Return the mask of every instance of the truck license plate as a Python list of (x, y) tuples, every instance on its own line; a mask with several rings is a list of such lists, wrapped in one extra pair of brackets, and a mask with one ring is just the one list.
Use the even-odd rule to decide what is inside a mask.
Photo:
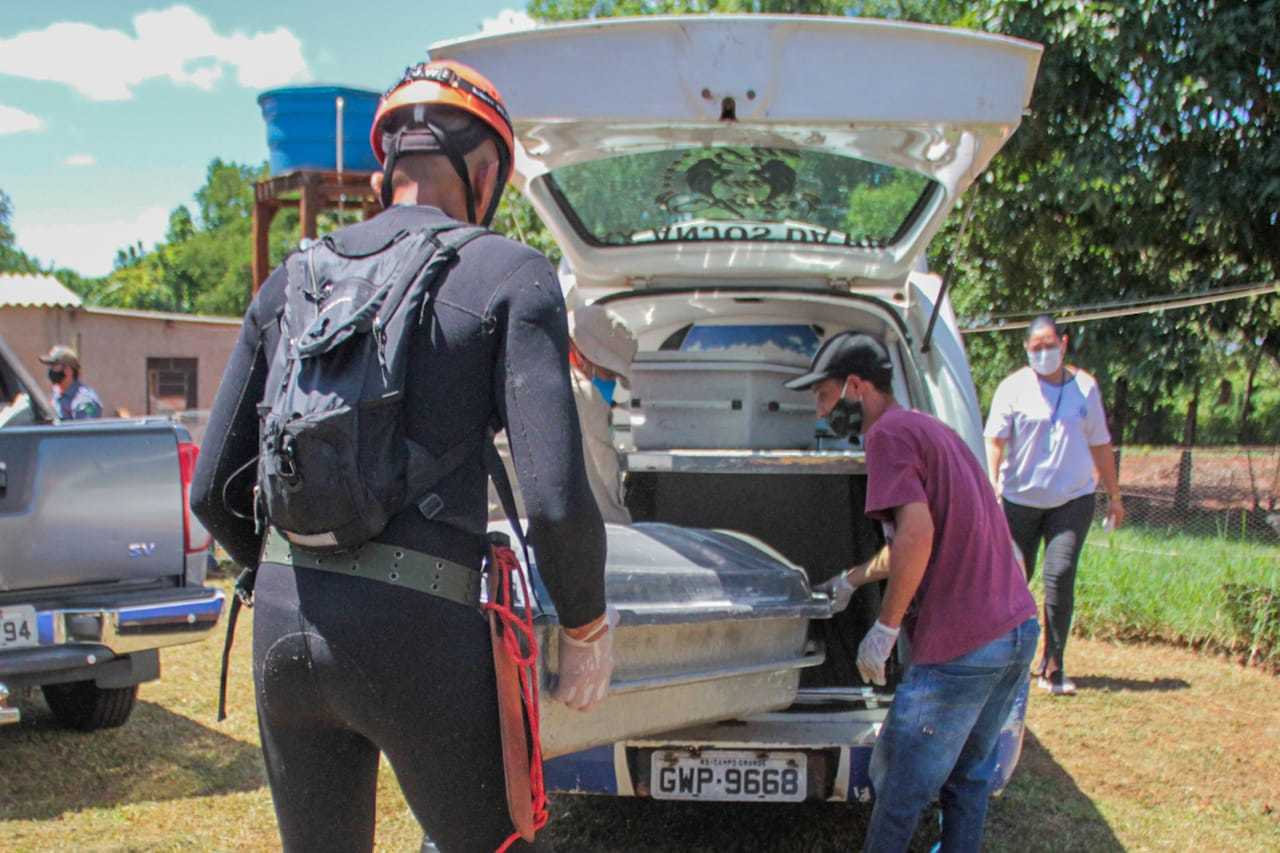
[(763, 752), (740, 750), (706, 750), (696, 754), (677, 750), (657, 750), (652, 754), (650, 793), (654, 799), (725, 801), (768, 801), (791, 802), (803, 801), (806, 797), (807, 763), (803, 752)]
[(37, 646), (39, 642), (35, 608), (30, 606), (11, 606), (0, 609), (0, 649), (31, 647)]

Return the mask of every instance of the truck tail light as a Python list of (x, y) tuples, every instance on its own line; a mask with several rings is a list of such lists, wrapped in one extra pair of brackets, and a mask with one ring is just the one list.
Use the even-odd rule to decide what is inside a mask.
[(208, 549), (212, 541), (212, 535), (206, 531), (201, 542), (192, 542), (192, 530), (195, 520), (192, 516), (190, 502), (190, 492), (199, 453), (199, 446), (192, 442), (178, 442), (178, 452), (182, 492), (184, 548), (187, 554), (199, 553)]

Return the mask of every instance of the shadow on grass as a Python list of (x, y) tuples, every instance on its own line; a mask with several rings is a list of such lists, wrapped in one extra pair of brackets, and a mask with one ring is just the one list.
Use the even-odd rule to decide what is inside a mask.
[(129, 721), (120, 728), (87, 733), (61, 728), (43, 704), (26, 704), (21, 724), (0, 728), (0, 765), (23, 772), (4, 771), (0, 794), (0, 820), (44, 820), (85, 808), (109, 808), (127, 804), (252, 791), (266, 785), (258, 746), (228, 736), (150, 702), (140, 701)]
[(1071, 678), (1079, 689), (1101, 692), (1130, 692), (1135, 693), (1158, 692), (1166, 692), (1189, 689), (1192, 685), (1182, 678), (1162, 678), (1142, 679), (1120, 678), (1101, 676), (1080, 676)]
[(1096, 805), (1077, 785), (1074, 779), (1041, 743), (1031, 730), (1027, 728), (1020, 761), (1012, 781), (1002, 796), (994, 801), (988, 814), (985, 850), (1002, 851), (1124, 851), (1123, 846)]
[[(735, 803), (697, 803), (658, 801), (646, 798), (617, 798), (562, 795), (553, 798), (552, 818), (545, 835), (555, 851), (762, 851), (846, 851), (860, 848), (870, 815), (870, 807), (835, 803), (775, 804)], [(922, 842), (912, 849), (927, 850), (928, 845)]]

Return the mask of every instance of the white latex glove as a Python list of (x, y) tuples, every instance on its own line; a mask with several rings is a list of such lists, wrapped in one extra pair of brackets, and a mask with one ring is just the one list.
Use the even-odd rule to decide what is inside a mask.
[(849, 579), (847, 572), (842, 572), (827, 581), (814, 587), (814, 591), (824, 593), (832, 599), (832, 613), (838, 613), (846, 609), (849, 604), (855, 588)]
[(576, 710), (585, 711), (605, 699), (614, 667), (613, 644), (614, 630), (619, 620), (619, 613), (613, 608), (608, 606), (604, 628), (591, 640), (574, 640), (562, 628), (559, 633), (558, 650), (559, 672), (555, 698)]
[(885, 664), (893, 648), (899, 633), (899, 629), (889, 627), (877, 620), (861, 641), (857, 657), (857, 667), (863, 680), (882, 686), (886, 685)]

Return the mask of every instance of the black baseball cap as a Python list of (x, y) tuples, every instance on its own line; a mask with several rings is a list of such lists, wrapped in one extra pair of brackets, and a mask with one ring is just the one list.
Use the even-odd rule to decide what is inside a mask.
[(847, 331), (835, 334), (822, 343), (814, 357), (809, 372), (785, 383), (785, 387), (794, 390), (806, 390), (826, 378), (843, 378), (851, 374), (866, 380), (888, 382), (892, 377), (892, 364), (887, 351), (881, 344), (869, 335)]

